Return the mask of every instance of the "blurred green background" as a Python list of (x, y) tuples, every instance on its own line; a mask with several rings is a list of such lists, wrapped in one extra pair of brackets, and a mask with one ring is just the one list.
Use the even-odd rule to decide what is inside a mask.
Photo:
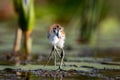
[[(35, 23), (32, 36), (33, 45), (32, 46), (32, 55), (37, 55), (36, 57), (34, 56), (35, 62), (40, 62), (39, 66), (33, 65), (35, 69), (40, 67), (41, 64), (44, 64), (45, 61), (41, 61), (44, 60), (48, 59), (46, 57), (49, 53), (51, 49), (51, 46), (47, 38), (47, 32), (49, 28), (49, 26), (53, 24), (54, 23), (58, 23), (64, 27), (66, 33), (65, 48), (64, 46), (65, 52), (65, 62), (68, 66), (66, 67), (70, 67), (65, 69), (71, 69), (72, 68), (68, 65), (77, 65), (76, 69), (86, 71), (91, 71), (91, 69), (102, 69), (106, 68), (111, 69), (120, 69), (119, 64), (120, 66), (120, 30), (120, 8), (119, 10), (120, 4), (120, 0), (34, 0), (35, 8)], [(15, 13), (13, 4), (13, 0), (0, 0), (0, 52), (0, 63), (1, 65), (5, 64), (4, 60), (6, 60), (4, 55), (7, 54), (11, 53), (13, 46), (16, 31), (17, 27), (17, 21), (18, 21), (16, 13)], [(115, 76), (119, 74), (120, 74), (119, 70), (116, 74), (116, 71), (110, 71), (110, 73), (108, 69), (108, 72), (104, 72), (101, 74), (106, 74), (110, 76)], [(72, 80), (79, 80), (79, 78), (81, 78), (80, 74), (79, 77)], [(31, 67), (27, 67), (26, 69), (31, 69)], [(101, 63), (106, 63), (105, 65)], [(83, 76), (85, 80), (85, 78), (87, 77)], [(5, 67), (1, 67), (2, 69)], [(114, 75), (111, 73), (115, 73)], [(71, 79), (73, 78), (69, 78), (69, 80)], [(89, 76), (88, 79), (89, 80)]]
[[(32, 37), (33, 37), (33, 50), (32, 48), (33, 53), (38, 53), (45, 54), (49, 51), (51, 46), (50, 46), (46, 37), (48, 29), (49, 26), (54, 23), (58, 23), (62, 25), (65, 29), (67, 38), (66, 36), (65, 48), (69, 56), (69, 52), (70, 53), (74, 55), (82, 54), (87, 55), (85, 51), (85, 54), (84, 51), (88, 50), (87, 52), (90, 53), (95, 49), (95, 52), (91, 53), (96, 53), (96, 51), (102, 50), (112, 50), (116, 52), (116, 48), (118, 51), (120, 47), (120, 37), (119, 39), (120, 31), (119, 33), (120, 25), (119, 23), (120, 21), (119, 15), (120, 16), (119, 4), (119, 0), (112, 1), (114, 0), (79, 0), (75, 1), (71, 0), (34, 0), (35, 4), (35, 13), (36, 19)], [(14, 43), (15, 32), (17, 23), (17, 17), (14, 11), (14, 8), (12, 0), (5, 0), (0, 3), (0, 37), (1, 35), (0, 41), (1, 47), (0, 45), (0, 50), (1, 52), (8, 51), (12, 50), (13, 43)]]

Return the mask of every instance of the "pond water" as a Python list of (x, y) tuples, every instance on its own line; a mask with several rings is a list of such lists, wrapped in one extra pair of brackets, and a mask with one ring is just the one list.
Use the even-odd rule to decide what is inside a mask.
[[(96, 55), (96, 51), (88, 46), (83, 46), (79, 47), (79, 45), (75, 45), (72, 41), (76, 39), (75, 37), (71, 38), (70, 37), (72, 36), (67, 36), (71, 39), (66, 40), (70, 42), (68, 43), (69, 42), (66, 43), (65, 52), (66, 53), (65, 58), (65, 64), (63, 68), (63, 71), (56, 71), (56, 70), (53, 64), (53, 58), (50, 63), (47, 67), (44, 67), (45, 62), (46, 63), (48, 55), (51, 48), (47, 40), (46, 36), (46, 32), (47, 30), (42, 29), (44, 28), (39, 29), (38, 27), (35, 28), (33, 34), (33, 45), (32, 52), (33, 58), (30, 65), (24, 65), (14, 66), (12, 62), (6, 59), (6, 55), (10, 53), (11, 53), (12, 48), (13, 46), (15, 34), (15, 30), (16, 28), (14, 24), (11, 23), (13, 22), (9, 22), (7, 23), (0, 23), (0, 80), (120, 80), (120, 58), (119, 49), (118, 51), (110, 49), (106, 50), (99, 49)], [(59, 63), (58, 61), (57, 66)], [(60, 59), (56, 60), (59, 61), (59, 60)]]

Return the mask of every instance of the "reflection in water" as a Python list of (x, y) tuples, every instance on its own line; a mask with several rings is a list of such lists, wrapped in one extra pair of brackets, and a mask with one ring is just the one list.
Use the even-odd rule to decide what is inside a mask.
[(30, 73), (29, 72), (25, 72), (21, 74), (23, 75), (25, 80), (30, 80)]
[[(49, 70), (38, 69), (36, 70), (28, 70), (14, 69), (6, 68), (8, 69), (0, 70), (0, 80), (63, 80), (64, 77), (64, 80), (66, 80), (66, 78), (70, 80), (71, 78), (69, 77), (73, 76), (74, 72), (75, 71), (63, 71)], [(80, 80), (78, 79), (71, 79), (74, 80)]]
[[(50, 79), (51, 80), (51, 78), (54, 78), (54, 80), (63, 80), (63, 75), (64, 75), (64, 72), (63, 71), (45, 71), (45, 72), (44, 71), (40, 74), (38, 73), (39, 71), (37, 72), (37, 70), (36, 71), (34, 71), (36, 74), (34, 74), (31, 72), (30, 71), (16, 71), (13, 73), (16, 74), (16, 78), (17, 80), (30, 80), (30, 79), (33, 80), (33, 79), (41, 80), (42, 79), (44, 80), (45, 79), (45, 80), (49, 80)], [(48, 77), (48, 76), (50, 76)], [(41, 75), (42, 74), (42, 75)], [(43, 76), (44, 75), (44, 76)], [(12, 80), (12, 79), (11, 79)]]
[(0, 80), (30, 80), (30, 72), (18, 70), (15, 70), (7, 68), (8, 69), (0, 70)]
[(28, 72), (15, 72), (16, 76), (17, 74), (17, 79), (20, 80), (30, 80), (30, 73)]
[[(62, 74), (63, 73), (59, 74), (58, 80), (63, 80), (63, 75)], [(57, 74), (55, 72), (54, 79), (55, 80), (57, 80)]]
[[(89, 72), (86, 72), (80, 71), (76, 73), (76, 72), (72, 70), (66, 71), (62, 71), (50, 70), (52, 71), (40, 69), (38, 70), (22, 70), (20, 69), (16, 70), (8, 68), (7, 68), (3, 70), (0, 70), (0, 80), (78, 80), (80, 79), (85, 80), (86, 78), (90, 78), (87, 80), (93, 80), (100, 79), (104, 80), (102, 79), (107, 80), (116, 80), (117, 77), (117, 80), (118, 80), (119, 76), (119, 75), (117, 74), (119, 74), (120, 71), (117, 70), (109, 70), (109, 71), (106, 69), (105, 69), (98, 71), (100, 70), (95, 71), (97, 70), (87, 73)], [(114, 71), (114, 72), (114, 74), (118, 76), (111, 75), (113, 77), (106, 76), (100, 73), (111, 73), (109, 74), (113, 73), (113, 72)], [(90, 77), (86, 77), (85, 75), (89, 76)]]

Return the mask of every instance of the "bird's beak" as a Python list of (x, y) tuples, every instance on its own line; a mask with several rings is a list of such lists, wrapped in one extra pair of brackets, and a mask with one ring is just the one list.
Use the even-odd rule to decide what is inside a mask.
[(56, 35), (59, 39), (59, 32), (57, 32)]
[(59, 31), (53, 30), (53, 31), (58, 38), (59, 38)]

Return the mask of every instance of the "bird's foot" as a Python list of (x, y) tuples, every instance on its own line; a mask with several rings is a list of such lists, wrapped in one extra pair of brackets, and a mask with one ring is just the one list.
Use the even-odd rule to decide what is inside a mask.
[(24, 65), (30, 65), (30, 61), (26, 60), (25, 60), (21, 63)]
[(21, 61), (20, 62), (20, 57), (18, 56), (13, 56), (8, 60), (11, 62), (16, 66), (19, 66)]
[(64, 70), (60, 67), (56, 70), (58, 71), (62, 71)]
[(21, 63), (24, 65), (29, 65), (30, 64), (32, 59), (31, 55), (26, 55), (24, 58), (23, 62)]

